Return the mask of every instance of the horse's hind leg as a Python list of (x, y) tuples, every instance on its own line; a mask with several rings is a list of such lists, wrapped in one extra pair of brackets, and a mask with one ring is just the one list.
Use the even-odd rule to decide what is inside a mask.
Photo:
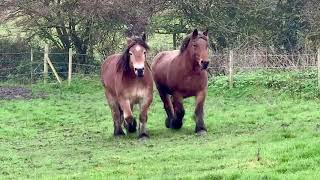
[(174, 119), (174, 112), (173, 107), (169, 94), (168, 94), (159, 86), (157, 86), (157, 88), (159, 92), (160, 97), (164, 105), (164, 108), (166, 112), (167, 116), (165, 123), (166, 127), (168, 128), (172, 128), (172, 123)]
[(122, 129), (121, 124), (122, 126), (121, 117), (121, 113), (119, 107), (117, 103), (111, 95), (107, 93), (105, 93), (107, 98), (108, 103), (111, 110), (113, 120), (114, 124), (114, 136), (118, 136), (125, 135), (125, 134)]
[(172, 124), (174, 129), (180, 129), (182, 127), (183, 123), (183, 119), (185, 112), (183, 105), (183, 97), (178, 94), (175, 94), (172, 96), (172, 100), (175, 114), (175, 118)]

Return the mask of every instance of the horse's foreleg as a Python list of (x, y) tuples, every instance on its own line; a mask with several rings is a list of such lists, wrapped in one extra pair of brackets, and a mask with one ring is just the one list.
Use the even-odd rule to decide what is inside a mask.
[(166, 112), (167, 116), (165, 123), (166, 127), (168, 128), (172, 128), (172, 123), (174, 119), (174, 112), (172, 103), (170, 99), (169, 95), (164, 92), (163, 93), (160, 89), (159, 91), (159, 94), (162, 101), (164, 105), (164, 108)]
[(206, 127), (205, 126), (203, 118), (204, 114), (203, 107), (204, 109), (204, 105), (206, 94), (206, 92), (205, 91), (201, 91), (201, 92), (197, 94), (196, 99), (196, 106), (195, 113), (194, 118), (195, 116), (196, 125), (195, 132), (199, 134), (201, 134), (207, 131)]
[(124, 120), (124, 125), (128, 132), (131, 133), (136, 132), (136, 120), (134, 119), (130, 105), (130, 101), (128, 100), (120, 100), (119, 102), (121, 110), (122, 108)]
[(124, 120), (123, 112), (120, 106), (118, 106), (118, 107), (120, 114), (120, 124), (123, 124)]
[(148, 115), (147, 115), (150, 104), (151, 106), (152, 98), (152, 94), (148, 96), (147, 96), (145, 100), (144, 100), (140, 106), (140, 114), (139, 121), (140, 119), (139, 130), (139, 138), (148, 138), (149, 136), (147, 130), (147, 123)]
[(111, 110), (113, 120), (114, 124), (114, 136), (118, 136), (125, 135), (121, 127), (122, 122), (121, 121), (121, 113), (118, 105), (112, 96), (106, 92), (105, 94), (107, 98), (107, 101)]
[(183, 119), (185, 112), (183, 105), (183, 98), (182, 96), (178, 94), (174, 94), (172, 97), (174, 110), (175, 114), (175, 118), (172, 124), (174, 129), (180, 129), (182, 127), (183, 123)]

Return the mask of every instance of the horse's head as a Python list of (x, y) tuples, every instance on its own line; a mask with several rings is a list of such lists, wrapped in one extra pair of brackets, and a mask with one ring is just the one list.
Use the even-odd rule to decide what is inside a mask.
[(127, 38), (127, 48), (119, 62), (118, 66), (118, 70), (122, 68), (127, 72), (131, 70), (133, 70), (136, 76), (141, 77), (145, 76), (144, 75), (144, 71), (146, 58), (147, 51), (149, 50), (149, 47), (146, 42), (146, 35), (144, 34), (140, 37)]
[(138, 77), (142, 77), (144, 76), (144, 72), (146, 57), (147, 51), (149, 48), (146, 43), (146, 36), (144, 33), (141, 38), (137, 38), (133, 39), (129, 38), (127, 40), (128, 46), (132, 46), (129, 48), (130, 66), (134, 71), (135, 73)]
[(199, 68), (203, 70), (207, 68), (209, 64), (209, 60), (208, 45), (209, 47), (208, 40), (209, 42), (208, 34), (208, 30), (201, 32), (196, 29), (188, 36), (189, 42), (184, 46), (186, 46), (186, 50), (189, 51), (193, 61), (194, 66), (196, 66), (201, 67)]

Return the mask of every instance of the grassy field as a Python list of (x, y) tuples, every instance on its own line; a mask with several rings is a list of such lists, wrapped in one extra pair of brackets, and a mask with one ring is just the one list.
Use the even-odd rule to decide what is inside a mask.
[[(0, 101), (0, 179), (131, 179), (309, 179), (316, 179), (320, 177), (320, 114), (319, 99), (295, 95), (277, 88), (267, 88), (258, 82), (249, 75), (240, 75), (236, 82), (236, 87), (228, 91), (226, 77), (211, 79), (205, 111), (205, 120), (209, 133), (203, 137), (199, 137), (194, 134), (194, 124), (192, 117), (194, 99), (185, 100), (186, 113), (184, 127), (179, 131), (166, 129), (164, 125), (165, 114), (160, 101), (156, 92), (154, 102), (150, 111), (148, 124), (151, 138), (146, 141), (139, 141), (136, 134), (120, 138), (112, 137), (113, 127), (110, 112), (106, 106), (103, 90), (98, 80), (75, 79), (72, 87), (52, 85), (44, 87), (40, 84), (32, 86), (34, 93), (45, 92), (48, 97), (41, 99)], [(248, 84), (241, 87), (241, 83)]]

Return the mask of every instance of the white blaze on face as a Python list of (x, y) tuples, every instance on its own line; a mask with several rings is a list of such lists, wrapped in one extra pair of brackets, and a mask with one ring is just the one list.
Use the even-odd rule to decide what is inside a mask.
[(136, 46), (136, 50), (137, 52), (141, 51), (142, 48), (138, 45)]

